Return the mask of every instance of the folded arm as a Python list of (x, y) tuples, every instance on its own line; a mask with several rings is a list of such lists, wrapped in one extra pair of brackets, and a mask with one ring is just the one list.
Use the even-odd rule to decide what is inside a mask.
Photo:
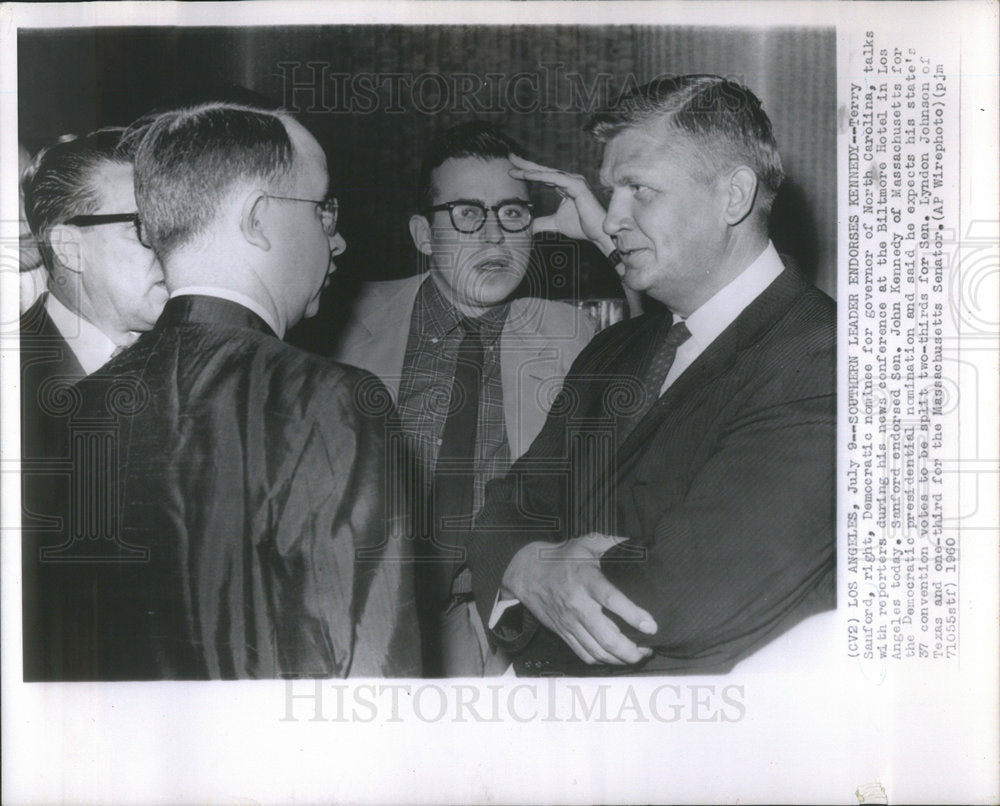
[(835, 564), (835, 401), (832, 393), (747, 406), (742, 415), (728, 426), (709, 457), (693, 476), (681, 500), (664, 504), (662, 512), (649, 519), (649, 532), (612, 548), (602, 557), (601, 570), (624, 594), (649, 611), (659, 626), (654, 634), (646, 635), (622, 623), (624, 633), (640, 644), (655, 647), (660, 654), (689, 658), (720, 652), (737, 654), (780, 624), (832, 575)]

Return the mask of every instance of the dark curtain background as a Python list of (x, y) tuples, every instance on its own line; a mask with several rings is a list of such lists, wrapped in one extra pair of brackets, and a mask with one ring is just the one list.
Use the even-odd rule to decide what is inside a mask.
[[(834, 29), (729, 29), (688, 27), (460, 26), (435, 27), (415, 25), (192, 29), (186, 28), (21, 31), (18, 42), (20, 140), (33, 152), (65, 133), (83, 133), (105, 125), (125, 125), (149, 110), (216, 97), (254, 101), (292, 109), (327, 149), (334, 186), (342, 204), (341, 228), (349, 244), (318, 316), (295, 329), (290, 340), (324, 353), (358, 280), (406, 276), (421, 269), (406, 228), (421, 149), (432, 133), (474, 116), (499, 124), (538, 161), (578, 172), (595, 181), (601, 151), (582, 129), (591, 113), (636, 85), (663, 74), (711, 72), (739, 79), (756, 92), (772, 120), (788, 176), (774, 208), (772, 235), (781, 253), (791, 256), (805, 275), (832, 296), (836, 288), (836, 46)], [(549, 236), (540, 238), (524, 292), (559, 298), (618, 295), (616, 278), (596, 250)], [(550, 212), (558, 199), (540, 188), (535, 201)]]

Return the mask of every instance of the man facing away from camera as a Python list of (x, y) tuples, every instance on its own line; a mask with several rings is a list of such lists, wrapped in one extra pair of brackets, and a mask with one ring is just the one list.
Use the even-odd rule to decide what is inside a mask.
[(314, 137), (290, 116), (247, 107), (216, 103), (164, 113), (147, 124), (136, 151), (136, 189), (142, 236), (162, 261), (170, 298), (153, 331), (78, 388), (83, 399), (78, 427), (114, 424), (117, 466), (105, 469), (119, 483), (97, 491), (95, 505), (117, 496), (121, 519), (110, 525), (117, 561), (94, 565), (95, 608), (100, 625), (93, 672), (98, 679), (390, 676), (419, 674), (419, 652), (412, 591), (412, 568), (384, 495), (391, 425), (382, 386), (369, 374), (293, 348), (280, 340), (290, 326), (317, 312), (320, 292), (345, 241), (337, 231), (337, 201), (329, 195), (326, 157)]
[(59, 465), (67, 460), (64, 407), (71, 384), (105, 364), (114, 353), (132, 344), (141, 332), (151, 330), (167, 299), (161, 266), (152, 251), (138, 242), (131, 148), (122, 140), (123, 128), (105, 128), (82, 137), (66, 136), (40, 152), (22, 173), (23, 209), (33, 238), (22, 237), (22, 262), (42, 261), (47, 277), (47, 290), (20, 316), (22, 459), (22, 521), (23, 643), (26, 680), (58, 674), (63, 653), (53, 635), (78, 606), (70, 592), (73, 571), (65, 566), (40, 577), (40, 552), (56, 549), (64, 537), (55, 523), (71, 493)]
[[(750, 90), (716, 76), (692, 75), (654, 81), (623, 98), (613, 110), (595, 117), (591, 129), (605, 145), (600, 179), (612, 192), (602, 227), (619, 251), (625, 285), (664, 304), (668, 310), (623, 322), (599, 334), (576, 360), (538, 438), (506, 477), (490, 486), (469, 547), (477, 603), (496, 640), (516, 654), (515, 667), (520, 674), (723, 672), (806, 616), (835, 607), (835, 316), (832, 301), (783, 264), (768, 237), (767, 216), (784, 174), (769, 119)], [(518, 160), (514, 176), (555, 185), (567, 197), (563, 205), (593, 226), (596, 202), (582, 178)]]
[(489, 644), (475, 611), (465, 559), (468, 532), (481, 503), (485, 482), (500, 475), (528, 448), (544, 421), (548, 407), (572, 361), (591, 337), (594, 329), (585, 316), (569, 305), (532, 298), (510, 299), (524, 278), (529, 262), (533, 219), (526, 181), (512, 178), (510, 155), (524, 153), (517, 144), (492, 125), (477, 121), (453, 126), (431, 142), (425, 152), (418, 183), (418, 209), (408, 221), (412, 241), (428, 266), (427, 272), (403, 280), (365, 284), (334, 350), (334, 358), (374, 371), (390, 389), (398, 405), (402, 429), (414, 445), (416, 500), (427, 505), (416, 516), (416, 531), (426, 537), (417, 567), (426, 674), (430, 676), (478, 676), (502, 672), (508, 661)]

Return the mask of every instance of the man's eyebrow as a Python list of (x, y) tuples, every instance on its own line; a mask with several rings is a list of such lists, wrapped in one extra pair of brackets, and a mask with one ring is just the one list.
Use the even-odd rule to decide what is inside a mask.
[(646, 184), (646, 180), (639, 175), (632, 172), (628, 172), (621, 175), (615, 184), (619, 186), (624, 186), (636, 184)]
[(606, 174), (602, 173), (599, 177), (599, 183), (601, 188), (607, 190), (612, 190), (616, 187), (619, 187), (631, 184), (642, 184), (645, 182), (634, 172), (635, 168), (628, 168), (615, 179), (613, 174)]
[(486, 202), (482, 200), (478, 199), (464, 198), (458, 198), (445, 202), (441, 202), (441, 204), (473, 204), (482, 206), (486, 207)]

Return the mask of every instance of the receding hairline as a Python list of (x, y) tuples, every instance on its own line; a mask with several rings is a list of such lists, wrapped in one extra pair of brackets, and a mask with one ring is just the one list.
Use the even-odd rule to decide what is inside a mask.
[[(330, 171), (326, 151), (313, 133), (290, 115), (278, 115), (288, 134), (288, 139), (292, 146), (292, 170), (286, 175), (285, 179), (292, 179), (294, 174), (300, 169), (296, 166), (300, 159), (304, 159), (310, 150), (316, 156), (326, 172), (326, 185), (330, 185)], [(301, 169), (306, 171), (306, 166), (302, 164)]]

